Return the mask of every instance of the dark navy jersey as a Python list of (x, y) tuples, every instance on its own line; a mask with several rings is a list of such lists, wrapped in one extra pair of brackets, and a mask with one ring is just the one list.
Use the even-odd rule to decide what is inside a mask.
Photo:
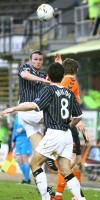
[(40, 92), (40, 94), (38, 98), (33, 101), (37, 104), (37, 105), (40, 110), (43, 110), (44, 114), (44, 123), (46, 127), (47, 128), (63, 130), (67, 130), (70, 120), (71, 116), (76, 118), (82, 115), (82, 112), (80, 107), (75, 98), (74, 94), (68, 89), (64, 87), (59, 87), (55, 85), (50, 85), (52, 86), (44, 87)]
[(20, 103), (25, 102), (31, 102), (36, 98), (38, 97), (40, 91), (45, 85), (41, 82), (36, 81), (32, 81), (26, 80), (21, 77), (21, 74), (22, 72), (27, 70), (28, 71), (32, 74), (39, 77), (44, 78), (46, 77), (46, 73), (38, 72), (38, 73), (28, 64), (24, 64), (19, 70), (18, 74), (19, 78), (19, 88), (20, 92), (19, 90), (20, 95), (19, 93), (20, 97)]

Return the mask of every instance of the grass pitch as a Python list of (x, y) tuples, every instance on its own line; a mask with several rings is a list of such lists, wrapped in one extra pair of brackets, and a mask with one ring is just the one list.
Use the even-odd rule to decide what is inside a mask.
[[(36, 186), (31, 184), (30, 185), (26, 185), (18, 184), (18, 182), (10, 181), (1, 181), (0, 179), (0, 200), (41, 200), (41, 196), (38, 193)], [(95, 199), (96, 200), (100, 200), (100, 190), (84, 189), (83, 188), (83, 192), (87, 200)], [(71, 200), (71, 195), (70, 193), (66, 188), (63, 195), (63, 200)], [(55, 189), (53, 186), (53, 190), (55, 191)]]

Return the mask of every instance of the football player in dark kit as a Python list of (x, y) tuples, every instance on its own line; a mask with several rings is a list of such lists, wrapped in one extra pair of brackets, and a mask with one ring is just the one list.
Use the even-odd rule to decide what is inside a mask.
[[(73, 147), (73, 142), (71, 130), (82, 118), (82, 112), (79, 105), (76, 100), (74, 95), (70, 90), (66, 88), (61, 85), (61, 81), (64, 75), (64, 69), (62, 65), (58, 63), (54, 63), (49, 66), (48, 71), (48, 75), (50, 79), (50, 86), (42, 88), (38, 97), (32, 102), (27, 102), (27, 104), (22, 104), (18, 106), (6, 109), (1, 113), (1, 117), (8, 113), (10, 113), (16, 111), (28, 111), (35, 110), (38, 112), (41, 110), (43, 110), (44, 123), (47, 129), (45, 136), (42, 139), (39, 143), (35, 150), (33, 159), (30, 165), (34, 177), (35, 177), (38, 189), (39, 190), (42, 197), (42, 200), (46, 200), (55, 199), (50, 197), (49, 193), (47, 191), (47, 183), (46, 176), (42, 168), (41, 167), (44, 162), (49, 158), (52, 158), (53, 160), (57, 160), (58, 165), (61, 173), (65, 179), (67, 183), (67, 187), (76, 198), (78, 200), (82, 200), (81, 191), (80, 193), (81, 187), (79, 182), (77, 179), (71, 171), (70, 167), (70, 163), (72, 155)], [(72, 120), (70, 123), (70, 119), (72, 115)]]
[[(45, 85), (49, 85), (50, 83), (46, 78), (47, 74), (44, 72), (40, 72), (40, 70), (43, 64), (44, 58), (44, 56), (42, 52), (38, 50), (34, 50), (30, 55), (29, 59), (29, 63), (25, 63), (22, 67), (21, 66), (18, 73), (19, 79), (19, 103), (31, 102), (36, 98), (37, 98), (40, 91)], [(27, 136), (30, 140), (34, 149), (43, 136), (43, 126), (41, 123), (43, 116), (43, 112), (41, 111), (37, 114), (38, 113), (34, 111), (32, 112), (28, 112), (23, 114), (23, 112), (19, 113), (18, 112), (19, 119), (24, 128), (25, 128)], [(52, 160), (48, 159), (47, 163), (52, 170), (57, 171), (57, 168)]]
[[(40, 72), (40, 70), (42, 67), (44, 59), (44, 56), (42, 52), (38, 50), (36, 50), (32, 52), (29, 57), (28, 63), (23, 64), (22, 68), (21, 66), (18, 73), (19, 79), (19, 100), (20, 104), (22, 103), (35, 101), (33, 100), (38, 97), (40, 91), (45, 85), (49, 85), (50, 83), (46, 78), (47, 74), (44, 72)], [(36, 111), (33, 111), (24, 113), (22, 112), (18, 112), (18, 116), (21, 124), (22, 124), (26, 131), (27, 136), (29, 139), (32, 145), (33, 149), (34, 150), (39, 142), (42, 138), (44, 134), (43, 119), (43, 111), (38, 112), (38, 114)], [(52, 159), (48, 159), (46, 162), (46, 163), (52, 170), (56, 171), (58, 170), (53, 160)], [(47, 186), (47, 190), (50, 192), (51, 196), (55, 194), (54, 193), (49, 186), (48, 188)]]

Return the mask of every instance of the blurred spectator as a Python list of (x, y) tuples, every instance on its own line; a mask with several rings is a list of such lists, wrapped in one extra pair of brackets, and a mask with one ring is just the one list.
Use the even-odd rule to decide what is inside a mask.
[(2, 124), (4, 123), (0, 121), (0, 138), (1, 144), (7, 144), (8, 138), (8, 129)]
[(16, 114), (14, 121), (14, 126), (12, 136), (11, 142), (12, 140), (11, 146), (13, 150), (15, 146), (15, 150), (16, 160), (17, 161), (22, 172), (24, 177), (23, 181), (21, 182), (22, 184), (26, 183), (29, 184), (31, 182), (29, 176), (30, 169), (29, 164), (29, 160), (28, 162), (29, 157), (32, 153), (32, 147), (30, 142), (27, 137), (26, 132), (23, 126), (19, 123), (18, 114)]

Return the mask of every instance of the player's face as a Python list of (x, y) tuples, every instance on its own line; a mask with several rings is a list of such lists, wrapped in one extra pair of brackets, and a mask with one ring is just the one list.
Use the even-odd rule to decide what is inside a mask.
[(37, 54), (34, 54), (32, 55), (32, 59), (29, 59), (29, 64), (30, 62), (31, 67), (37, 71), (42, 67), (43, 63), (43, 55), (40, 55), (36, 53)]

